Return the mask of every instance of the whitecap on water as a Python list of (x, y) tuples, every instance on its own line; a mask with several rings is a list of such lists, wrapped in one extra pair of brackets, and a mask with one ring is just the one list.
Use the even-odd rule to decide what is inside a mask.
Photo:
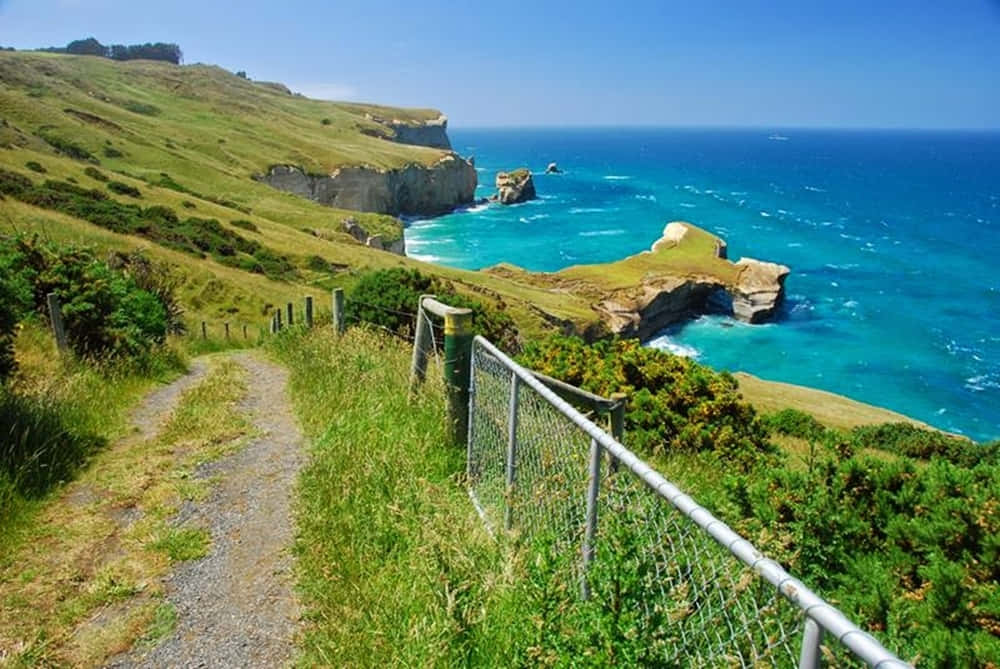
[(602, 213), (608, 211), (607, 209), (595, 207), (574, 207), (569, 210), (569, 214), (579, 214), (598, 213)]
[(683, 208), (696, 208), (696, 205), (691, 203), (680, 203), (677, 205)]
[(647, 195), (637, 194), (634, 199), (656, 202), (657, 200), (656, 195)]
[(663, 351), (666, 351), (682, 357), (693, 358), (698, 358), (700, 355), (700, 351), (693, 347), (678, 343), (671, 339), (669, 335), (660, 335), (646, 342), (647, 346)]
[(608, 230), (588, 231), (580, 232), (579, 236), (589, 237), (598, 236), (612, 236), (624, 234), (627, 232), (623, 229), (610, 229)]
[(759, 212), (761, 217), (767, 218), (771, 217), (771, 214), (765, 211), (761, 211)]
[(631, 176), (619, 175), (608, 175), (603, 177), (606, 180), (615, 181), (628, 180), (632, 178)]
[(804, 190), (815, 192), (819, 192), (821, 193), (826, 192), (826, 190), (821, 188), (816, 187), (807, 185), (805, 185), (804, 187), (803, 185)]

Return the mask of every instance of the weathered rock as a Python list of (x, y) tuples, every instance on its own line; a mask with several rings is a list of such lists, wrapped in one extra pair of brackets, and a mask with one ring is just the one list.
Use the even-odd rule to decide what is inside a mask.
[(367, 231), (359, 225), (358, 221), (355, 218), (351, 217), (344, 220), (343, 224), (345, 231), (361, 243), (366, 243), (368, 236)]
[(557, 174), (562, 173), (562, 171), (555, 162), (550, 162), (545, 171), (545, 174)]
[(477, 184), (477, 174), (471, 163), (451, 152), (429, 167), (418, 164), (410, 164), (398, 169), (384, 170), (366, 166), (351, 166), (338, 168), (329, 175), (306, 174), (301, 168), (289, 165), (274, 166), (260, 180), (277, 189), (295, 194), (329, 206), (351, 210), (397, 215), (435, 215), (445, 213), (460, 205), (472, 202)]
[(367, 231), (359, 224), (355, 218), (349, 217), (343, 221), (344, 230), (360, 243), (375, 249), (388, 251), (400, 255), (405, 255), (405, 243), (403, 239), (395, 240), (386, 244), (381, 235), (369, 235)]
[(612, 334), (646, 340), (669, 325), (692, 317), (704, 312), (707, 299), (722, 285), (706, 277), (691, 278), (674, 276), (665, 276), (650, 280), (630, 291), (617, 293), (612, 297), (598, 303), (595, 307), (604, 317), (605, 323)]
[(536, 198), (536, 192), (531, 172), (524, 167), (508, 173), (504, 172), (498, 173), (495, 181), (497, 192), (493, 199), (501, 204), (507, 205), (520, 203)]
[(742, 258), (734, 264), (740, 269), (739, 278), (734, 286), (729, 287), (729, 293), (732, 298), (733, 316), (739, 320), (751, 323), (758, 323), (771, 318), (784, 297), (784, 282), (790, 271), (788, 267), (775, 263), (760, 261), (750, 258)]
[(447, 133), (447, 117), (442, 114), (436, 119), (421, 122), (415, 121), (404, 121), (396, 119), (386, 119), (367, 113), (365, 117), (388, 128), (393, 132), (392, 140), (404, 144), (423, 146), (448, 150), (452, 149)]

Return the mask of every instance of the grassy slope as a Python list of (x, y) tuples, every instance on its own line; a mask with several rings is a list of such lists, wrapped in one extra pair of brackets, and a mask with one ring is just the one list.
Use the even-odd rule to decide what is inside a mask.
[[(432, 149), (401, 145), (363, 134), (361, 129), (384, 133), (384, 128), (364, 118), (365, 113), (415, 122), (438, 116), (436, 110), (412, 110), (311, 100), (242, 79), (219, 68), (200, 65), (182, 67), (143, 61), (116, 62), (92, 57), (0, 52), (0, 166), (30, 176), (33, 180), (75, 178), (81, 186), (104, 188), (82, 172), (90, 165), (58, 154), (36, 134), (42, 128), (75, 142), (99, 157), (101, 171), (142, 191), (141, 205), (163, 204), (182, 215), (216, 218), (224, 223), (247, 218), (259, 228), (260, 234), (239, 232), (295, 259), (303, 275), (299, 283), (278, 282), (154, 246), (137, 238), (112, 233), (85, 222), (11, 201), (0, 202), (0, 235), (19, 229), (123, 251), (138, 246), (177, 266), (186, 278), (182, 292), (192, 323), (205, 319), (219, 329), (223, 320), (255, 329), (265, 325), (269, 309), (310, 294), (324, 310), (328, 288), (352, 284), (351, 272), (331, 273), (307, 270), (306, 259), (312, 255), (353, 270), (404, 265), (456, 281), (460, 290), (504, 302), (527, 336), (551, 330), (553, 322), (573, 324), (581, 332), (598, 320), (590, 304), (602, 289), (635, 286), (649, 271), (733, 277), (731, 265), (714, 258), (714, 237), (689, 233), (681, 243), (607, 265), (577, 266), (553, 275), (529, 274), (506, 265), (488, 273), (439, 267), (362, 247), (340, 230), (340, 220), (351, 214), (370, 230), (391, 239), (400, 235), (398, 223), (390, 217), (331, 209), (254, 182), (250, 177), (275, 163), (293, 163), (321, 173), (348, 162), (390, 167), (408, 162), (433, 162), (443, 153)], [(190, 190), (251, 209), (249, 215), (198, 197), (123, 176), (121, 172), (158, 181), (163, 172)], [(42, 176), (24, 168), (27, 161), (39, 162), (48, 172)], [(122, 152), (121, 158), (105, 157), (107, 146)], [(757, 386), (743, 391), (754, 402)], [(66, 109), (91, 115), (84, 120)]]

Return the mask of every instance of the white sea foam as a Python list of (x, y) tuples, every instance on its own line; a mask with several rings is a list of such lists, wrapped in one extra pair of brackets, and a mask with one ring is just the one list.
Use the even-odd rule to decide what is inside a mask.
[(608, 175), (602, 178), (606, 179), (604, 180), (617, 181), (628, 180), (632, 178), (631, 176), (619, 175)]
[(678, 206), (685, 208), (696, 208), (697, 205), (690, 203), (679, 203)]
[(771, 214), (765, 211), (760, 211), (760, 216), (766, 218), (770, 218), (771, 216)]
[(569, 214), (581, 214), (598, 213), (602, 213), (608, 211), (608, 210), (604, 208), (592, 207), (574, 207), (569, 210)]
[(693, 358), (698, 358), (700, 355), (700, 351), (693, 347), (681, 344), (672, 340), (668, 335), (661, 335), (648, 341), (646, 345), (659, 350), (669, 352), (682, 357)]
[(435, 263), (441, 260), (440, 256), (429, 254), (415, 254), (407, 252), (407, 256), (413, 259), (425, 262), (431, 263)]
[(657, 200), (656, 195), (647, 195), (637, 194), (634, 199), (656, 202)]
[(748, 195), (747, 194), (747, 192), (735, 191), (733, 191), (729, 193), (732, 196), (738, 196), (736, 197)]
[(843, 306), (846, 308), (851, 309), (856, 308), (859, 304), (860, 303), (855, 300), (849, 300), (845, 302), (844, 301)]
[(782, 209), (778, 209), (777, 212), (780, 214), (784, 215), (788, 215), (790, 212), (786, 210)]
[(610, 229), (608, 230), (588, 231), (580, 232), (579, 236), (587, 237), (604, 236), (613, 236), (625, 234), (625, 229)]
[(798, 248), (803, 246), (803, 243), (797, 242), (791, 242), (786, 245), (787, 247), (792, 248)]
[(821, 193), (826, 192), (826, 190), (821, 188), (816, 187), (807, 185), (806, 184), (803, 188), (808, 191), (816, 192), (820, 192)]

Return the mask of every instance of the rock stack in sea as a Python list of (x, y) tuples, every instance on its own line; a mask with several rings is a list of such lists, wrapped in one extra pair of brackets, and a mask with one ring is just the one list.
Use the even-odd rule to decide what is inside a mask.
[(505, 205), (521, 203), (537, 197), (531, 171), (526, 168), (520, 168), (511, 172), (499, 172), (496, 177), (496, 183), (497, 193), (489, 199)]

